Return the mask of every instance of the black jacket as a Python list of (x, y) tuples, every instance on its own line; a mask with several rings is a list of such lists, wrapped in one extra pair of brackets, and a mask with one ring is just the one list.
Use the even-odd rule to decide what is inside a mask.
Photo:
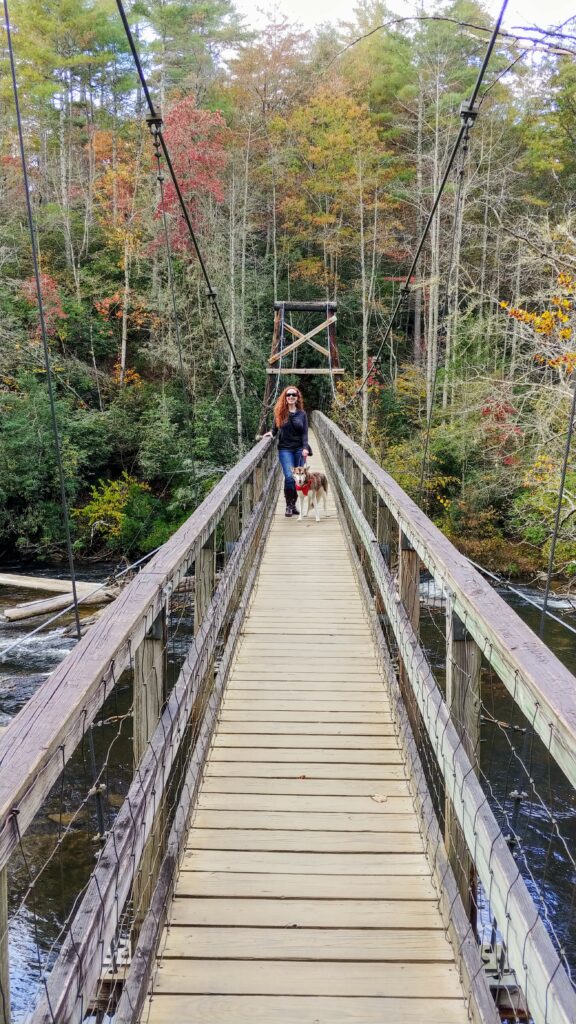
[(311, 455), (311, 451), (308, 441), (308, 423), (306, 413), (302, 410), (298, 410), (289, 414), (289, 418), (286, 424), (279, 428), (274, 424), (272, 428), (272, 436), (278, 435), (278, 447), (285, 450), (296, 451), (301, 448), (306, 448)]

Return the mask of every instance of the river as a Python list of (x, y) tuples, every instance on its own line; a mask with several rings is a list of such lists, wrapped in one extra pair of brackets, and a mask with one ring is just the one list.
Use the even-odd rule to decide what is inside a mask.
[[(486, 672), (483, 677), (482, 765), (492, 788), (492, 806), (506, 832), (515, 806), (509, 795), (515, 787), (530, 791), (530, 798), (520, 805), (517, 828), (535, 879), (526, 878), (535, 898), (544, 893), (545, 907), (566, 950), (567, 961), (576, 975), (576, 940), (572, 921), (576, 880), (571, 862), (544, 808), (551, 807), (559, 829), (573, 856), (576, 852), (576, 795), (538, 741), (526, 740), (518, 730), (523, 724), (504, 688)], [(85, 808), (76, 820), (73, 814), (88, 786), (86, 750), (76, 754), (65, 773), (63, 786), (56, 787), (28, 834), (22, 848), (12, 857), (10, 873), (11, 937), (11, 979), (14, 1022), (18, 1024), (27, 1012), (39, 975), (38, 947), (46, 964), (56, 953), (75, 896), (88, 878), (96, 853), (97, 820), (95, 807)], [(0, 617), (0, 725), (6, 725), (72, 648), (76, 640), (66, 635), (62, 624), (26, 639), (31, 623), (9, 623)], [(130, 718), (122, 719), (132, 703), (129, 683), (111, 696), (101, 718), (109, 723), (94, 731), (97, 763), (109, 752), (106, 792), (107, 828), (121, 802), (131, 780), (132, 743)], [(443, 648), (443, 612), (430, 601), (424, 586), (426, 612), (422, 617), (422, 637), (441, 683)], [(545, 641), (576, 676), (576, 637), (558, 623), (547, 619)], [(504, 587), (498, 590), (534, 631), (538, 631), (540, 612)], [(65, 837), (43, 872), (36, 902), (33, 896), (22, 903), (32, 876), (54, 848), (63, 824), (67, 826)], [(0, 592), (1, 609), (36, 596), (27, 591), (4, 587)], [(565, 601), (552, 596), (550, 609), (576, 628), (576, 613)], [(100, 565), (82, 573), (83, 580), (103, 580), (114, 566)], [(26, 567), (26, 571), (34, 575), (66, 576), (52, 566)], [(185, 645), (171, 651), (172, 675), (177, 670)], [(528, 764), (535, 786), (530, 788), (521, 769), (518, 756)], [(518, 587), (524, 595), (541, 603), (542, 594), (526, 587)], [(3, 655), (3, 651), (23, 639), (17, 647)], [(5, 571), (19, 571), (17, 566), (4, 566)]]

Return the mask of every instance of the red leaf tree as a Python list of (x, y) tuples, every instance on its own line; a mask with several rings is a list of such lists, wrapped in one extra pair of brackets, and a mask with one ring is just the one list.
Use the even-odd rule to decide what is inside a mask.
[[(224, 199), (223, 185), (220, 176), (227, 162), (225, 147), (228, 130), (221, 113), (198, 109), (193, 98), (187, 97), (173, 106), (164, 121), (164, 135), (181, 189), (195, 227), (199, 219), (198, 197), (210, 196), (219, 203)], [(188, 246), (185, 223), (179, 212), (179, 201), (172, 181), (167, 179), (164, 186), (164, 203), (159, 205), (157, 213), (175, 214), (175, 226), (172, 234), (174, 247), (180, 251), (186, 250)]]

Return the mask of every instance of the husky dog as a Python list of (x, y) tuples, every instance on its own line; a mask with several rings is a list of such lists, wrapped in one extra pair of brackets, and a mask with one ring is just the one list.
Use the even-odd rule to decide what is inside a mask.
[(328, 483), (325, 473), (312, 472), (307, 465), (301, 467), (294, 467), (293, 474), (297, 491), (300, 497), (298, 520), (302, 519), (304, 500), (307, 499), (307, 507), (306, 514), (310, 513), (313, 502), (316, 521), (320, 521), (319, 508), (319, 500), (322, 496), (325, 513)]

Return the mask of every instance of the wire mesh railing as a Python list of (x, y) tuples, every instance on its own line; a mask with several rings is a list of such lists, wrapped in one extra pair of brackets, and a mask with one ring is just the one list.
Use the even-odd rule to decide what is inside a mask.
[(324, 415), (316, 413), (313, 422), (334, 487), (395, 704), (395, 722), (407, 762), (423, 836), (434, 870), (446, 929), (458, 951), (461, 974), (470, 996), (473, 1020), (530, 1021), (540, 1024), (558, 1024), (576, 1020), (576, 997), (572, 983), (576, 954), (571, 922), (575, 893), (576, 686), (574, 678), (385, 472)]
[(218, 709), (225, 674), (246, 607), (277, 494), (278, 461), (269, 440), (262, 441), (220, 481), (200, 507), (121, 593), (15, 718), (0, 740), (0, 1004), (2, 1021), (81, 1022), (87, 1018), (137, 1020), (154, 951), (176, 871), (187, 820)]

